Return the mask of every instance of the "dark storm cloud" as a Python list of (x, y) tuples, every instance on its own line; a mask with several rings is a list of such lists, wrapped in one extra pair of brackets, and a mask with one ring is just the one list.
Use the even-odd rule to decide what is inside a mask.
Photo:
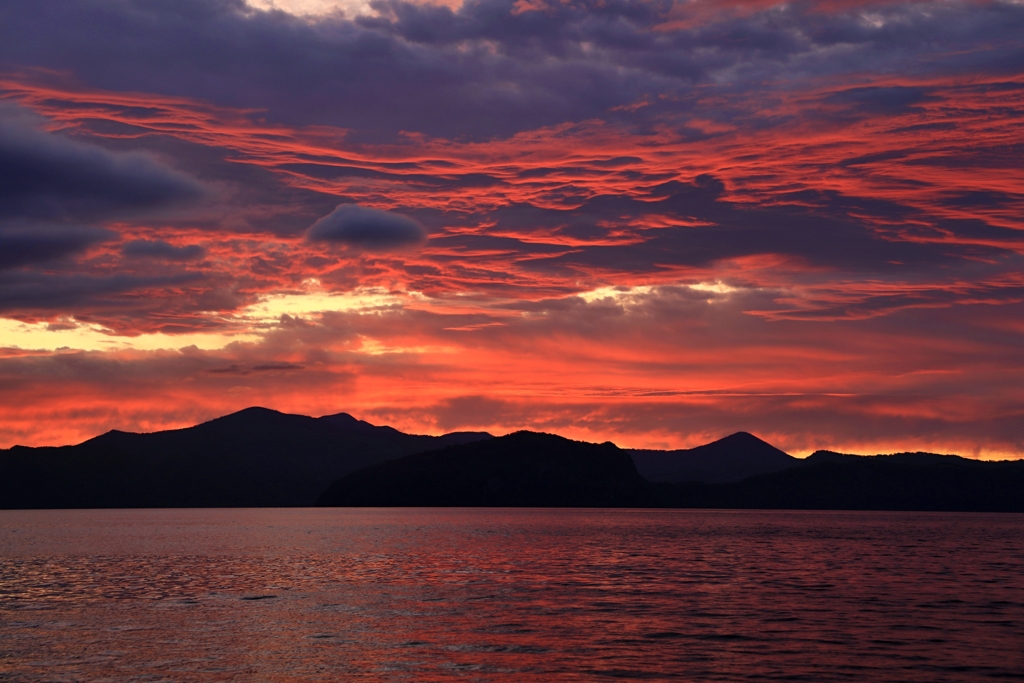
[(189, 261), (202, 258), (206, 251), (198, 245), (174, 246), (162, 240), (147, 240), (143, 239), (128, 242), (122, 248), (122, 253), (128, 256), (152, 258), (173, 261)]
[(307, 232), (306, 236), (309, 241), (339, 244), (368, 251), (386, 251), (411, 247), (424, 243), (427, 237), (425, 229), (416, 221), (404, 215), (350, 204), (342, 204), (331, 213), (315, 222)]
[(112, 239), (116, 236), (110, 231), (89, 227), (20, 225), (15, 227), (0, 226), (0, 270), (44, 263), (81, 252), (96, 243)]
[(145, 275), (123, 274), (100, 276), (73, 274), (50, 274), (33, 271), (12, 271), (0, 272), (0, 313), (32, 311), (39, 312), (65, 311), (78, 308), (92, 310), (134, 308), (138, 306), (133, 298), (121, 299), (126, 294), (150, 288), (169, 287), (199, 281), (202, 276), (196, 273), (175, 273), (164, 275)]
[[(138, 300), (129, 295), (148, 288), (169, 286), (196, 280), (200, 275), (163, 269), (158, 273), (109, 272), (109, 262), (75, 260), (98, 243), (118, 240), (116, 231), (95, 224), (147, 215), (202, 198), (206, 193), (202, 185), (190, 177), (168, 167), (146, 152), (116, 151), (41, 129), (46, 121), (18, 107), (0, 104), (0, 313), (129, 309), (138, 308)], [(150, 256), (169, 261), (191, 260), (204, 255), (199, 246), (175, 247), (163, 241), (136, 240), (123, 247), (126, 256)]]
[[(170, 135), (144, 135), (146, 129), (137, 129), (129, 136), (104, 140), (105, 144), (127, 152), (141, 148), (161, 158), (173, 159), (175, 168), (201, 181), (206, 187), (215, 188), (212, 200), (221, 202), (220, 211), (204, 215), (201, 211), (192, 211), (176, 222), (179, 228), (229, 229), (234, 232), (252, 232), (285, 235), (301, 235), (317, 217), (330, 212), (339, 202), (338, 197), (281, 182), (281, 174), (264, 166), (250, 163), (239, 163), (237, 150)], [(84, 134), (109, 135), (99, 119), (84, 120), (78, 129)], [(227, 224), (218, 219), (226, 212), (233, 220)], [(167, 223), (176, 223), (170, 217)]]
[[(679, 113), (694, 105), (686, 97), (693, 84), (714, 82), (728, 88), (784, 89), (789, 79), (873, 71), (901, 76), (970, 71), (1018, 73), (1024, 64), (1019, 38), (1024, 31), (1024, 6), (1012, 3), (910, 3), (828, 12), (806, 3), (791, 3), (741, 17), (673, 26), (672, 3), (631, 1), (552, 3), (537, 11), (516, 11), (514, 0), (476, 0), (457, 9), (392, 1), (375, 3), (379, 16), (347, 20), (333, 16), (313, 23), (284, 14), (253, 11), (237, 0), (7, 0), (0, 8), (5, 35), (0, 47), (0, 65), (17, 70), (35, 66), (69, 72), (96, 87), (195, 97), (227, 105), (265, 109), (271, 118), (295, 124), (329, 124), (352, 129), (354, 137), (379, 138), (410, 130), (445, 137), (489, 138), (564, 122), (611, 116), (639, 125), (666, 112)], [(860, 95), (850, 106), (911, 106), (920, 94), (889, 89)], [(608, 110), (652, 96), (650, 107), (611, 115)]]
[(186, 200), (193, 200), (202, 196), (203, 190), (197, 182), (162, 165), (149, 155), (136, 152), (118, 153), (59, 135), (41, 131), (29, 125), (24, 112), (8, 107), (0, 107), (0, 219), (57, 219), (78, 221), (143, 209), (151, 209)]

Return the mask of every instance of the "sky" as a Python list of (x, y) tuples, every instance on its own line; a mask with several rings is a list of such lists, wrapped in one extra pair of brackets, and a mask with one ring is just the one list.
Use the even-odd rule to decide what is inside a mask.
[(430, 3), (399, 0), (4, 0), (0, 10), (0, 446), (73, 444), (112, 429), (143, 431), (184, 427), (253, 405), (312, 416), (341, 412), (415, 433), (530, 429), (639, 448), (689, 448), (743, 429), (799, 456), (821, 448), (864, 453), (924, 450), (986, 458), (1024, 458), (1024, 3), (1019, 1), (751, 0), (473, 0)]

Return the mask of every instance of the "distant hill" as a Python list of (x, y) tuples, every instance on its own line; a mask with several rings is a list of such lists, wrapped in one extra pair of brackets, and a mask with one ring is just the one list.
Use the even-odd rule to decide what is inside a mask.
[(325, 492), (317, 504), (329, 506), (500, 506), (557, 507), (623, 507), (642, 506), (648, 503), (650, 484), (640, 476), (629, 454), (610, 443), (596, 444), (574, 441), (553, 435), (523, 431), (483, 441), (451, 446), (441, 450), (411, 456), (375, 465), (343, 477)]
[[(520, 433), (393, 460), (345, 476), (327, 490), (317, 504), (332, 506), (463, 506), (640, 507), (857, 510), (906, 510), (1024, 512), (1024, 462), (985, 463), (958, 457), (927, 454), (899, 454), (891, 456), (852, 456), (822, 452), (805, 460), (793, 459), (788, 468), (729, 482), (651, 482), (641, 476), (636, 458), (610, 444), (588, 444), (546, 434)], [(774, 463), (785, 462), (756, 444), (750, 435), (736, 435), (710, 445), (748, 443), (769, 454)], [(757, 467), (756, 457), (745, 458), (741, 451), (735, 461)], [(675, 472), (693, 472), (680, 467)], [(724, 467), (719, 476), (729, 475)]]
[(989, 464), (985, 461), (974, 460), (955, 455), (947, 455), (922, 452), (904, 452), (891, 454), (873, 455), (853, 455), (824, 450), (819, 450), (799, 463), (806, 465), (810, 465), (827, 463), (842, 464), (870, 461), (913, 466), (974, 467), (985, 467)]
[(1024, 512), (1024, 461), (983, 462), (955, 456), (924, 453), (906, 453), (872, 456), (858, 456), (819, 451), (793, 468), (725, 484), (691, 483), (677, 484), (659, 491), (659, 504), (677, 507), (772, 509), (959, 511), (988, 512)]
[(667, 451), (645, 450), (629, 450), (640, 474), (649, 481), (675, 483), (689, 481), (714, 482), (734, 482), (756, 475), (780, 471), (799, 465), (802, 461), (787, 454), (764, 441), (746, 432), (738, 432), (717, 441), (690, 449)]
[(379, 462), (418, 452), (492, 437), (485, 433), (456, 433), (438, 437), (405, 434), (389, 427), (377, 427), (343, 413), (317, 418), (286, 414), (263, 408), (251, 408), (189, 428), (145, 434), (112, 431), (75, 446), (44, 448), (16, 447), (0, 452), (0, 508), (187, 507), (263, 507), (312, 505), (328, 485), (343, 475)]

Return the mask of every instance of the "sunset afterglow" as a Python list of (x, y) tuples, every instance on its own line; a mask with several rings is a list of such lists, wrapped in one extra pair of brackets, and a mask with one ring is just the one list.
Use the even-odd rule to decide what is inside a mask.
[(929, 1), (477, 0), (456, 3), (198, 0), (173, 2), (8, 1), (0, 9), (0, 179), (0, 447), (76, 443), (111, 429), (142, 431), (183, 427), (253, 405), (314, 416), (340, 412), (412, 433), (535, 430), (628, 447), (682, 448), (744, 429), (798, 456), (822, 448), (864, 453), (924, 450), (988, 458), (1024, 458), (1024, 4), (1008, 0)]

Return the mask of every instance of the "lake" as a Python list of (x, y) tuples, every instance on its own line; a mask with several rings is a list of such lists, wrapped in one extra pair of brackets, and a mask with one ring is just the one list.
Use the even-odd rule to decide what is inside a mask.
[(959, 681), (1024, 679), (1024, 515), (917, 513), (647, 510), (409, 509), (195, 509), (174, 510), (0, 511), (0, 681), (585, 681), (615, 679), (710, 681)]

